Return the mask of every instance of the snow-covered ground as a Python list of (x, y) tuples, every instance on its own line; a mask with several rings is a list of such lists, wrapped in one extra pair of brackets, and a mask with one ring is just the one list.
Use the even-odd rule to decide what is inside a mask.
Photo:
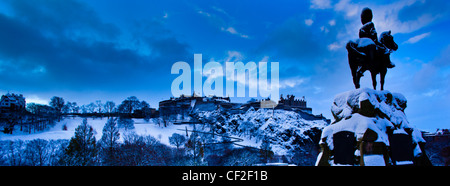
[[(76, 127), (82, 123), (83, 118), (79, 117), (71, 118), (66, 118), (59, 122), (58, 122), (52, 127), (44, 131), (28, 134), (28, 132), (21, 132), (16, 129), (12, 134), (8, 134), (0, 133), (0, 140), (23, 140), (44, 139), (48, 140), (55, 139), (69, 139), (74, 136), (75, 131)], [(168, 138), (174, 133), (185, 134), (185, 131), (181, 131), (177, 129), (185, 130), (187, 126), (188, 130), (190, 130), (193, 128), (187, 125), (169, 125), (168, 127), (158, 126), (158, 124), (152, 120), (148, 122), (142, 119), (133, 119), (135, 128), (127, 131), (124, 129), (120, 129), (120, 141), (122, 141), (125, 134), (129, 132), (134, 132), (139, 135), (150, 135), (157, 139), (164, 144), (170, 145)], [(108, 119), (106, 118), (87, 118), (88, 124), (92, 126), (95, 131), (95, 136), (98, 141), (101, 137), (103, 128)], [(67, 126), (67, 130), (62, 130), (64, 124)]]
[[(242, 141), (237, 140), (236, 145), (260, 148), (263, 139), (269, 140), (272, 147), (272, 151), (276, 154), (283, 155), (288, 153), (290, 149), (295, 149), (304, 140), (310, 140), (310, 138), (306, 133), (313, 128), (321, 129), (327, 125), (327, 122), (323, 120), (306, 120), (299, 114), (292, 111), (263, 109), (255, 110), (250, 108), (247, 112), (239, 114), (225, 115), (217, 111), (213, 111), (199, 112), (199, 117), (207, 123), (217, 129), (221, 128), (221, 132), (215, 131), (218, 134), (225, 134), (235, 138), (241, 139)], [(151, 136), (158, 140), (165, 145), (172, 146), (169, 142), (169, 137), (176, 133), (186, 136), (186, 128), (190, 136), (195, 127), (191, 124), (179, 125), (170, 124), (166, 127), (158, 123), (158, 119), (151, 119), (148, 122), (142, 119), (134, 119), (134, 129), (129, 129), (119, 128), (120, 133), (120, 137), (119, 141), (123, 141), (123, 137), (128, 133), (134, 133), (145, 136)], [(20, 132), (17, 128), (12, 134), (0, 134), (0, 140), (23, 140), (44, 139), (48, 140), (55, 139), (69, 139), (74, 136), (75, 130), (82, 122), (83, 118), (79, 117), (68, 117), (57, 123), (52, 127), (44, 131), (29, 134), (26, 132)], [(103, 128), (108, 119), (106, 118), (87, 118), (88, 124), (92, 126), (95, 131), (96, 140), (101, 139)], [(204, 132), (211, 132), (211, 127), (197, 126), (197, 131)], [(67, 130), (62, 130), (64, 125), (67, 125)], [(218, 136), (215, 140), (221, 140)]]
[[(44, 131), (29, 134), (28, 132), (22, 132), (16, 129), (12, 134), (8, 134), (0, 133), (0, 140), (23, 140), (44, 139), (46, 140), (69, 139), (74, 136), (75, 130), (82, 122), (83, 118), (79, 117), (74, 118), (70, 117), (62, 120), (63, 121), (58, 122), (52, 127)], [(172, 124), (165, 127), (161, 124), (161, 126), (158, 125), (157, 121), (152, 120), (146, 121), (142, 119), (133, 119), (135, 128), (127, 131), (124, 129), (120, 129), (120, 140), (118, 141), (123, 141), (123, 137), (128, 133), (134, 132), (139, 135), (148, 135), (152, 136), (163, 144), (171, 146), (169, 142), (169, 137), (174, 133), (186, 135), (186, 127), (191, 135), (192, 125), (174, 125)], [(108, 119), (106, 118), (87, 118), (88, 124), (92, 126), (95, 131), (96, 140), (100, 139), (102, 135), (102, 131), (104, 126)], [(261, 142), (256, 142), (255, 138), (251, 139), (243, 138), (244, 141), (237, 143), (240, 145), (256, 147), (259, 147)], [(67, 130), (62, 130), (64, 124), (67, 126)], [(240, 137), (235, 135), (229, 135), (232, 137)]]

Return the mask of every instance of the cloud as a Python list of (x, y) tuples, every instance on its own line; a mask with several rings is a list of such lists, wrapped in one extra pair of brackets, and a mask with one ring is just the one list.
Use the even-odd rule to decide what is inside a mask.
[(243, 60), (244, 59), (244, 55), (240, 52), (236, 51), (227, 51), (227, 55), (228, 54), (225, 60), (223, 61), (226, 62), (238, 62)]
[(334, 19), (331, 20), (327, 23), (331, 26), (335, 26), (336, 24), (336, 20)]
[[(167, 83), (167, 78), (161, 78), (161, 81), (154, 81), (154, 77), (170, 76), (170, 67), (173, 62), (188, 59), (188, 45), (182, 43), (166, 32), (162, 34), (156, 34), (152, 31), (147, 34), (137, 35), (130, 40), (123, 41), (119, 39), (120, 30), (114, 25), (104, 23), (93, 10), (83, 4), (67, 0), (62, 3), (58, 1), (45, 1), (41, 3), (34, 3), (27, 1), (11, 1), (10, 5), (13, 13), (9, 16), (0, 13), (0, 41), (0, 58), (1, 80), (0, 85), (6, 89), (37, 90), (53, 90), (57, 89), (82, 90), (107, 90), (116, 91), (126, 89), (148, 89), (149, 86)], [(147, 46), (151, 56), (143, 55), (133, 47), (122, 44), (134, 42), (140, 43), (139, 46)], [(86, 24), (76, 24), (81, 20), (87, 20)], [(40, 19), (48, 18), (49, 23), (45, 23)], [(154, 24), (150, 27), (163, 27), (159, 24)], [(93, 20), (88, 21), (86, 15), (90, 15)], [(57, 6), (60, 10), (53, 10)]]
[(300, 22), (295, 19), (287, 19), (283, 24), (268, 35), (268, 39), (260, 46), (258, 51), (265, 55), (271, 54), (268, 56), (278, 56), (281, 58), (295, 59), (298, 63), (297, 65), (305, 64), (305, 67), (313, 63), (310, 61), (321, 57), (326, 51), (326, 45), (322, 44), (325, 42), (325, 38), (319, 33), (315, 31), (305, 24)]
[(209, 13), (205, 12), (201, 10), (199, 10), (196, 12), (207, 17), (211, 17), (213, 16)]
[(447, 127), (439, 121), (446, 120), (448, 115), (450, 99), (449, 96), (450, 90), (448, 85), (450, 84), (450, 64), (447, 62), (450, 57), (450, 44), (445, 49), (441, 51), (441, 54), (432, 60), (418, 65), (418, 68), (404, 69), (405, 76), (410, 76), (411, 78), (402, 79), (402, 88), (408, 88), (411, 90), (402, 92), (404, 95), (408, 96), (408, 105), (407, 114), (410, 122), (429, 130), (435, 128)]
[(437, 15), (426, 14), (420, 15), (414, 20), (405, 21), (399, 20), (396, 14), (389, 14), (391, 15), (385, 14), (389, 12), (384, 12), (386, 13), (381, 13), (378, 19), (378, 23), (377, 25), (379, 30), (382, 31), (392, 30), (395, 33), (410, 33), (420, 29), (431, 24), (431, 23), (437, 19)]
[(325, 26), (321, 26), (320, 29), (322, 32), (327, 33), (329, 32), (329, 29), (326, 27)]
[(431, 32), (427, 32), (427, 33), (420, 34), (410, 38), (406, 41), (403, 43), (407, 44), (410, 43), (408, 44), (413, 44), (418, 42), (423, 39), (429, 36), (430, 36)]
[(328, 45), (328, 50), (333, 51), (335, 51), (342, 47), (339, 43), (335, 42), (333, 43)]
[(211, 8), (216, 11), (225, 15), (226, 16), (231, 18), (230, 14), (229, 14), (224, 10), (221, 8), (214, 6)]
[(48, 105), (50, 100), (43, 99), (36, 95), (33, 94), (31, 95), (26, 96), (26, 102), (29, 103), (34, 103), (39, 104)]
[[(439, 5), (442, 1), (436, 2), (432, 1), (410, 0), (395, 1), (389, 4), (376, 4), (368, 3), (366, 4), (354, 3), (349, 0), (341, 0), (333, 6), (335, 11), (344, 13), (345, 17), (350, 20), (356, 20), (349, 23), (350, 24), (354, 24), (359, 23), (359, 14), (363, 7), (370, 7), (373, 11), (374, 16), (373, 20), (379, 33), (383, 31), (391, 30), (395, 33), (410, 33), (429, 25), (436, 20), (448, 14), (447, 11), (436, 11), (443, 9)], [(429, 11), (414, 11), (413, 15), (406, 16), (402, 16), (403, 12), (408, 12), (411, 8), (417, 6), (424, 10), (424, 7), (435, 7), (433, 8), (427, 8)], [(414, 19), (410, 19), (410, 17), (414, 17)], [(354, 29), (352, 26), (348, 28)], [(442, 2), (443, 4), (448, 2)]]
[(33, 25), (37, 28), (47, 37), (66, 37), (79, 38), (94, 37), (97, 39), (104, 39), (106, 40), (116, 38), (120, 33), (119, 29), (112, 24), (101, 21), (99, 17), (95, 11), (83, 3), (74, 0), (60, 1), (51, 1), (39, 0), (32, 2), (25, 0), (9, 0), (6, 5), (10, 7), (13, 16), (23, 23)]
[(315, 9), (324, 9), (331, 8), (331, 1), (329, 0), (311, 0), (311, 3), (310, 8)]
[(334, 10), (338, 12), (344, 12), (346, 17), (352, 17), (358, 14), (361, 9), (364, 8), (359, 5), (351, 3), (350, 0), (340, 0), (339, 2), (334, 5)]
[(303, 78), (296, 76), (298, 77), (289, 78), (281, 80), (280, 81), (279, 88), (282, 89), (289, 88), (293, 88), (303, 84), (309, 80), (308, 78)]
[(445, 48), (445, 49), (441, 51), (441, 55), (437, 57), (433, 60), (429, 62), (422, 64), (420, 70), (415, 72), (412, 79), (414, 83), (414, 87), (416, 92), (422, 92), (426, 96), (435, 96), (437, 95), (444, 96), (450, 91), (448, 87), (450, 74), (450, 64), (447, 62), (450, 57), (450, 45)]
[(311, 19), (305, 19), (305, 21), (304, 21), (307, 26), (311, 26), (312, 25), (314, 21)]
[(431, 90), (425, 93), (422, 94), (427, 97), (432, 97), (438, 94), (440, 91), (439, 89), (435, 89)]
[[(394, 36), (399, 33), (408, 35), (417, 31), (438, 23), (443, 20), (442, 18), (448, 17), (450, 11), (441, 7), (450, 5), (450, 2), (446, 1), (432, 1), (410, 0), (375, 2), (357, 2), (349, 0), (339, 0), (331, 3), (331, 7), (324, 9), (314, 11), (326, 12), (333, 11), (332, 18), (328, 18), (329, 22), (323, 22), (315, 21), (320, 24), (319, 28), (321, 32), (335, 38), (328, 39), (326, 47), (327, 45), (329, 51), (341, 51), (342, 47), (338, 48), (336, 43), (343, 45), (343, 47), (348, 40), (353, 40), (358, 38), (358, 31), (361, 26), (360, 17), (361, 10), (365, 7), (369, 7), (372, 9), (374, 17), (373, 19), (376, 29), (379, 34), (385, 31), (391, 30)], [(427, 33), (424, 35), (420, 36), (404, 43), (416, 42), (429, 36)]]
[(247, 39), (249, 38), (249, 35), (245, 34), (242, 33), (237, 31), (234, 25), (236, 24), (237, 20), (231, 16), (224, 10), (220, 8), (213, 6), (212, 9), (213, 10), (225, 16), (226, 17), (220, 16), (217, 14), (210, 13), (203, 10), (198, 10), (197, 13), (204, 16), (208, 19), (210, 23), (218, 28), (220, 28), (221, 31)]
[(221, 30), (229, 33), (235, 35), (237, 35), (243, 38), (247, 38), (250, 36), (237, 32), (236, 29), (233, 27), (229, 27), (226, 29), (222, 27)]

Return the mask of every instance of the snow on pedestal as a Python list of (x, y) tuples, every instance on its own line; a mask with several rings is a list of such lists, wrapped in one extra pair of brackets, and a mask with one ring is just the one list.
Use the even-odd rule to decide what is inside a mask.
[(418, 144), (425, 142), (419, 130), (414, 128), (410, 125), (404, 112), (407, 105), (407, 100), (402, 94), (386, 91), (379, 91), (366, 88), (362, 88), (342, 93), (336, 96), (332, 105), (331, 110), (335, 120), (332, 124), (323, 129), (320, 143), (322, 150), (317, 159), (316, 165), (390, 165), (413, 164), (413, 159), (418, 157), (424, 154)]

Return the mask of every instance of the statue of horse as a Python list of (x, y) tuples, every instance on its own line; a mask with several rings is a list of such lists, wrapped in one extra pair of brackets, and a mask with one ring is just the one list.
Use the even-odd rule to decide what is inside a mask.
[(354, 41), (349, 41), (346, 47), (348, 51), (348, 58), (350, 66), (354, 84), (356, 89), (360, 88), (360, 79), (365, 71), (368, 70), (371, 72), (373, 86), (376, 91), (377, 82), (376, 79), (377, 74), (380, 74), (380, 78), (381, 90), (385, 89), (384, 88), (385, 77), (387, 72), (386, 64), (390, 64), (390, 53), (398, 49), (398, 45), (394, 41), (391, 31), (385, 31), (380, 36), (379, 42), (387, 48), (386, 50), (381, 49), (377, 47), (374, 41), (368, 38), (361, 38)]

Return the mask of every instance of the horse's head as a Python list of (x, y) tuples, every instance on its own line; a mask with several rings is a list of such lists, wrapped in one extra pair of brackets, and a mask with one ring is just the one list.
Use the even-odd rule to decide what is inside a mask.
[(398, 45), (395, 42), (392, 35), (391, 36), (391, 31), (385, 31), (387, 32), (383, 32), (380, 36), (380, 42), (386, 46), (388, 48), (394, 51), (396, 51), (398, 49)]

